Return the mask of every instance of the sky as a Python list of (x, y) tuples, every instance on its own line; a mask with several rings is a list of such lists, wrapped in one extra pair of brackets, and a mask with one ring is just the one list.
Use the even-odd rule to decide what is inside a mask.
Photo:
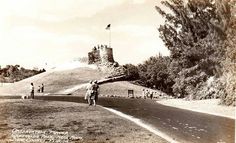
[(109, 30), (105, 29), (108, 24), (111, 24), (111, 46), (113, 49), (114, 59), (121, 64), (131, 63), (136, 64), (141, 63), (145, 60), (160, 53), (163, 55), (169, 55), (169, 51), (165, 47), (158, 34), (158, 28), (160, 24), (164, 22), (163, 18), (158, 14), (154, 7), (160, 5), (160, 0), (0, 0), (0, 48), (1, 52), (0, 59), (0, 65), (14, 64), (18, 64), (24, 67), (42, 67), (46, 65), (53, 65), (63, 63), (79, 57), (87, 57), (87, 54), (94, 46), (109, 43)]

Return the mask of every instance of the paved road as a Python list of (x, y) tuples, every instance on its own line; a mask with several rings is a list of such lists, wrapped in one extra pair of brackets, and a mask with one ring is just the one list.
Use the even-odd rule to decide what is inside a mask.
[[(162, 105), (150, 100), (136, 99), (112, 98), (99, 98), (99, 104), (105, 107), (111, 108), (140, 119), (147, 123), (152, 125), (181, 143), (183, 142), (200, 143), (234, 143), (235, 139), (235, 120), (228, 118), (220, 117), (201, 113), (193, 112), (186, 110), (179, 109)], [(84, 102), (83, 97), (67, 96), (42, 96), (40, 97), (36, 97), (37, 99), (50, 100), (64, 101), (77, 102)]]

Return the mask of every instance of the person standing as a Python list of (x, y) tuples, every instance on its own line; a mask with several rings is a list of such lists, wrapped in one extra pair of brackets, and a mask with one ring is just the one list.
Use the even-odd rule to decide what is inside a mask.
[(150, 94), (150, 99), (153, 99), (153, 91), (151, 91)]
[(96, 80), (93, 82), (93, 84), (94, 98), (95, 98), (94, 101), (94, 105), (95, 107), (98, 100), (98, 96), (99, 92), (98, 93), (99, 87), (99, 86)]
[(33, 100), (34, 98), (34, 87), (33, 83), (31, 83), (30, 88), (30, 95)]
[(38, 86), (37, 92), (40, 93), (41, 89), (41, 88), (42, 87)]
[(143, 98), (146, 99), (146, 93), (144, 88), (143, 91)]
[(91, 80), (86, 88), (88, 90), (86, 91), (85, 100), (89, 101), (88, 102), (89, 106), (92, 105), (92, 99), (91, 99), (93, 95), (93, 83)]
[(149, 98), (150, 93), (148, 89), (146, 91), (146, 97)]
[(42, 82), (41, 89), (41, 93), (45, 92), (44, 91), (44, 84)]

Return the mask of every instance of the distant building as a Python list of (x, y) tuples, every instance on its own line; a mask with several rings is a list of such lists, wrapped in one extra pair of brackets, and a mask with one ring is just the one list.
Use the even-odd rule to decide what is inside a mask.
[(113, 56), (113, 50), (112, 48), (108, 48), (107, 45), (103, 45), (99, 46), (99, 44), (96, 48), (96, 45), (92, 50), (92, 51), (88, 53), (88, 64), (101, 63), (113, 63), (115, 62)]

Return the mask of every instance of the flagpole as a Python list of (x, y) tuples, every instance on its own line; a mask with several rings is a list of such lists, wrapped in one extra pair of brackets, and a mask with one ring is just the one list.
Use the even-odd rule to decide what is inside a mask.
[(111, 24), (108, 24), (106, 28), (106, 30), (109, 30), (109, 48), (111, 48)]
[(109, 48), (111, 48), (111, 27), (109, 30)]

